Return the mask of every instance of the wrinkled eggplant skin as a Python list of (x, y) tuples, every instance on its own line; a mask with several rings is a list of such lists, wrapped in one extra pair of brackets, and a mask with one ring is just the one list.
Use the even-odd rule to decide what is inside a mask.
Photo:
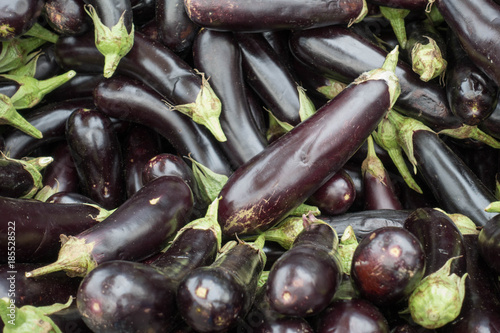
[[(378, 80), (372, 80), (348, 87), (334, 99), (322, 107), (314, 114), (269, 146), (261, 153), (235, 171), (221, 190), (218, 217), (225, 237), (232, 237), (236, 234), (254, 233), (268, 229), (277, 223), (288, 213), (301, 204), (342, 167), (375, 128), (389, 106), (389, 94), (386, 83)], [(280, 169), (279, 173), (268, 171)]]
[(479, 250), (484, 261), (498, 273), (500, 273), (500, 219), (500, 215), (496, 215), (487, 222), (481, 230), (478, 237), (478, 242)]
[(236, 40), (231, 32), (215, 31), (208, 29), (201, 29), (194, 42), (193, 49), (194, 66), (205, 73), (210, 79), (210, 84), (221, 101), (222, 105), (222, 111), (219, 118), (222, 129), (227, 137), (227, 141), (220, 144), (233, 168), (237, 168), (265, 149), (267, 142), (266, 138), (258, 128), (253, 120), (246, 95), (244, 72), (242, 68), (242, 54)]
[(389, 325), (387, 320), (377, 307), (367, 300), (354, 298), (352, 299), (336, 300), (329, 305), (316, 319), (315, 331), (318, 333), (337, 332), (377, 333), (389, 333)]
[(451, 272), (461, 276), (466, 273), (465, 248), (462, 235), (452, 220), (444, 213), (432, 208), (418, 208), (411, 213), (404, 223), (404, 228), (409, 231), (418, 238), (423, 247), (426, 257), (426, 265), (424, 277), (439, 270), (450, 258), (457, 257), (452, 264)]
[(18, 199), (0, 197), (0, 207), (2, 207), (2, 213), (0, 217), (0, 263), (7, 263), (8, 232), (15, 228), (16, 240), (16, 247), (15, 256), (16, 262), (31, 263), (56, 261), (60, 246), (60, 234), (75, 235), (99, 223), (94, 219), (99, 213), (96, 208), (87, 205), (75, 204), (71, 205), (61, 204), (52, 204), (36, 200)]
[(496, 200), (493, 194), (478, 178), (471, 170), (445, 142), (441, 140), (437, 134), (424, 130), (418, 130), (413, 133), (413, 139), (414, 155), (417, 162), (417, 167), (421, 176), (425, 181), (431, 190), (433, 195), (440, 205), (440, 207), (448, 213), (460, 213), (469, 217), (479, 226), (484, 226), (489, 219), (496, 215), (495, 213), (489, 213), (484, 210), (490, 203)]
[[(123, 76), (115, 76), (100, 83), (94, 91), (94, 101), (96, 106), (110, 117), (118, 117), (124, 120), (138, 123), (156, 130), (160, 135), (167, 139), (179, 155), (190, 156), (214, 172), (223, 174), (228, 176), (232, 173), (232, 169), (213, 135), (202, 126), (197, 124), (187, 116), (179, 112), (173, 112), (166, 107), (160, 94), (139, 81)], [(130, 98), (130, 96), (140, 96), (140, 98)]]
[[(78, 278), (70, 278), (62, 272), (60, 272), (35, 278), (26, 278), (24, 273), (44, 265), (39, 263), (15, 263), (13, 268), (6, 264), (0, 265), (0, 298), (7, 297), (15, 300), (16, 307), (20, 307), (25, 305), (40, 306), (52, 305), (54, 303), (66, 303), (70, 296), (76, 296), (80, 281)], [(15, 291), (10, 291), (11, 295), (9, 296), (9, 289), (12, 289), (10, 284), (15, 281)]]
[(346, 24), (357, 18), (363, 7), (362, 1), (343, 1), (335, 0), (330, 2), (318, 1), (310, 1), (306, 4), (301, 0), (287, 1), (280, 1), (270, 0), (257, 2), (228, 0), (221, 1), (211, 0), (185, 0), (184, 2), (189, 18), (200, 26), (216, 30), (225, 30), (245, 32), (259, 32), (271, 30), (298, 29), (303, 29), (334, 24)]
[[(299, 60), (313, 69), (346, 83), (350, 82), (362, 73), (382, 65), (387, 54), (381, 47), (377, 46), (348, 28), (339, 25), (294, 32), (291, 37), (290, 44), (293, 53)], [(452, 113), (448, 105), (445, 90), (436, 83), (423, 82), (410, 66), (402, 61), (399, 61), (396, 71), (401, 88), (401, 93), (395, 104), (395, 109), (408, 116), (414, 117), (434, 129), (453, 128), (460, 125), (460, 121)], [(351, 59), (347, 64), (344, 59)]]
[(66, 137), (79, 177), (84, 193), (103, 207), (107, 209), (113, 209), (119, 206), (125, 199), (125, 185), (123, 177), (123, 172), (121, 146), (117, 135), (108, 116), (97, 109), (81, 109), (73, 111), (66, 123)]
[(188, 186), (179, 177), (165, 176), (156, 179), (142, 188), (120, 206), (102, 222), (78, 234), (76, 238), (85, 239), (86, 243), (96, 242), (91, 253), (97, 264), (104, 262), (118, 259), (136, 261), (143, 260), (165, 248), (170, 238), (182, 227), (186, 224), (192, 211), (193, 202), (192, 193)]
[(8, 41), (20, 36), (30, 29), (37, 21), (43, 10), (44, 0), (2, 0), (0, 3), (0, 41)]
[(176, 313), (174, 304), (165, 300), (175, 299), (175, 292), (169, 285), (166, 277), (149, 266), (133, 262), (116, 260), (104, 263), (90, 272), (83, 280), (79, 288), (76, 300), (78, 309), (86, 325), (94, 332), (139, 332), (151, 330), (155, 332), (169, 332)]
[(439, 333), (459, 333), (482, 332), (497, 332), (500, 326), (500, 300), (498, 286), (498, 277), (480, 255), (477, 235), (463, 235), (466, 248), (466, 254), (467, 270), (468, 276), (465, 282), (465, 296), (461, 311), (457, 319), (447, 324), (439, 329)]
[(70, 35), (71, 36), (80, 35), (88, 31), (91, 27), (90, 17), (87, 14), (84, 9), (84, 0), (46, 0), (43, 9), (43, 14), (49, 26), (57, 33), (64, 36)]
[(436, 2), (437, 8), (447, 24), (450, 28), (457, 36), (463, 48), (471, 60), (493, 80), (497, 86), (500, 86), (500, 46), (497, 42), (500, 38), (500, 22), (497, 21), (500, 14), (500, 9), (496, 3), (492, 0), (483, 0), (471, 2), (466, 0), (440, 0)]
[(84, 98), (80, 99), (69, 99), (44, 105), (34, 109), (26, 116), (26, 120), (42, 132), (43, 138), (37, 139), (19, 130), (12, 130), (5, 132), (5, 152), (9, 152), (9, 157), (19, 159), (28, 155), (43, 144), (57, 141), (65, 138), (65, 131), (66, 121), (73, 111), (82, 108), (93, 107), (92, 98)]
[(391, 306), (404, 301), (411, 293), (423, 277), (425, 269), (425, 253), (418, 239), (406, 229), (395, 227), (383, 227), (374, 231), (361, 240), (354, 253), (351, 268), (351, 277), (355, 287), (363, 298), (378, 306)]
[(25, 169), (23, 165), (19, 162), (14, 160), (0, 159), (0, 196), (15, 198), (20, 198), (28, 194), (32, 190), (35, 185), (33, 177), (29, 171)]

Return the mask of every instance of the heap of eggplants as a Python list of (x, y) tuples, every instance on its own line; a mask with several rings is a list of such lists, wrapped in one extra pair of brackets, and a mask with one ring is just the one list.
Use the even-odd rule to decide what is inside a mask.
[[(260, 1), (210, 0), (0, 0), (0, 327), (11, 332), (75, 332), (496, 332), (500, 332), (500, 181), (500, 131), (498, 98), (500, 81), (500, 1), (490, 0), (336, 0), (332, 1), (264, 0)], [(429, 38), (423, 27), (439, 42), (440, 52), (412, 52), (414, 42)], [(421, 78), (421, 68), (438, 68), (443, 73)]]

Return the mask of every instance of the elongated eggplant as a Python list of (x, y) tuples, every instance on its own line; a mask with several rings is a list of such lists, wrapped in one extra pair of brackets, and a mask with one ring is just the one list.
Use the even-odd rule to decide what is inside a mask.
[(321, 333), (340, 331), (366, 333), (389, 333), (389, 323), (380, 310), (373, 303), (361, 298), (347, 299), (337, 300), (333, 302), (320, 314), (316, 320), (315, 331)]
[(251, 234), (270, 228), (301, 204), (342, 167), (366, 139), (389, 109), (399, 94), (397, 79), (390, 68), (394, 68), (398, 54), (396, 48), (390, 55), (384, 66), (390, 70), (377, 69), (362, 76), (336, 97), (307, 119), (282, 136), (258, 155), (235, 171), (219, 193), (222, 197), (219, 208), (219, 219), (225, 236), (232, 237), (236, 234)]
[(191, 191), (184, 181), (177, 177), (165, 176), (156, 179), (146, 185), (118, 208), (102, 222), (74, 236), (61, 236), (62, 245), (56, 262), (27, 273), (26, 277), (33, 277), (64, 269), (69, 276), (84, 276), (98, 265), (104, 262), (118, 259), (134, 261), (142, 260), (162, 250), (170, 239), (180, 228), (186, 224), (192, 210), (193, 200)]
[[(149, 265), (132, 262), (120, 261), (110, 261), (98, 266), (83, 279), (77, 297), (78, 308), (88, 326), (95, 332), (129, 332), (146, 331), (152, 329), (156, 332), (171, 332), (178, 314), (176, 302), (176, 291), (179, 284), (188, 273), (197, 267), (210, 265), (214, 261), (221, 242), (221, 231), (216, 219), (217, 201), (207, 211), (206, 216), (191, 222), (179, 230), (171, 244)], [(111, 278), (116, 284), (108, 284)], [(111, 306), (114, 304), (121, 304), (124, 306)], [(124, 285), (123, 280), (127, 281)]]
[(156, 132), (150, 130), (148, 127), (136, 124), (130, 128), (124, 146), (124, 177), (127, 197), (131, 196), (143, 186), (143, 169), (150, 159), (160, 153), (160, 149), (159, 138)]
[(497, 86), (500, 86), (500, 46), (496, 42), (500, 37), (500, 23), (496, 19), (500, 14), (500, 7), (492, 0), (483, 0), (471, 2), (464, 0), (440, 0), (436, 2), (437, 8), (447, 24), (450, 28), (457, 36), (463, 48), (471, 60), (493, 80)]
[(340, 261), (337, 251), (339, 241), (337, 233), (331, 226), (319, 220), (304, 217), (304, 229), (295, 239), (292, 245), (272, 266), (267, 279), (266, 292), (271, 308), (275, 311), (282, 314), (297, 317), (303, 317), (317, 315), (326, 308), (331, 301), (341, 282), (342, 272)]
[(76, 192), (70, 192), (60, 191), (62, 192), (57, 192), (51, 195), (47, 198), (46, 202), (52, 203), (71, 204), (87, 204), (99, 206), (97, 203), (88, 197), (80, 193)]
[(425, 271), (425, 254), (422, 246), (418, 239), (410, 232), (404, 228), (392, 227), (383, 227), (373, 231), (361, 240), (353, 254), (351, 270), (351, 278), (356, 290), (360, 293), (361, 297), (378, 306), (392, 306), (403, 303), (410, 295), (422, 278)]
[(235, 35), (241, 50), (242, 56), (242, 63), (245, 76), (245, 80), (253, 89), (265, 104), (268, 110), (279, 120), (294, 126), (301, 121), (299, 112), (300, 106), (298, 89), (297, 84), (286, 65), (280, 58), (280, 57), (261, 33), (237, 33)]
[(90, 19), (84, 10), (84, 6), (85, 2), (82, 0), (46, 0), (44, 6), (42, 15), (45, 17), (47, 23), (54, 31), (60, 35), (78, 35), (87, 32), (91, 27)]
[(446, 91), (449, 104), (453, 113), (465, 123), (471, 125), (476, 125), (488, 118), (496, 107), (498, 96), (498, 86), (480, 69), (474, 63), (462, 47), (457, 35), (449, 28), (448, 35), (448, 44), (449, 63), (445, 78), (446, 82)]
[[(184, 112), (207, 127), (219, 141), (224, 141), (225, 137), (222, 131), (218, 120), (221, 110), (221, 103), (206, 79), (175, 53), (162, 44), (151, 39), (136, 31), (134, 39), (134, 45), (128, 54), (121, 60), (116, 72), (142, 81), (157, 91), (171, 104), (173, 109)], [(69, 67), (81, 72), (99, 72), (102, 67), (103, 58), (93, 44), (92, 36), (85, 34), (78, 37), (68, 37), (60, 38), (56, 44), (56, 57), (62, 67)]]
[(360, 0), (350, 1), (335, 1), (328, 3), (321, 1), (312, 1), (306, 4), (301, 1), (285, 0), (278, 1), (244, 2), (229, 0), (223, 2), (211, 0), (185, 0), (184, 4), (189, 18), (200, 26), (216, 30), (223, 30), (253, 32), (260, 32), (268, 30), (302, 29), (335, 24), (350, 24), (360, 21), (367, 14), (366, 2)]
[(105, 208), (110, 209), (118, 207), (125, 199), (125, 185), (123, 177), (123, 172), (121, 146), (117, 135), (108, 116), (95, 108), (91, 109), (80, 108), (74, 111), (68, 118), (65, 131), (67, 140), (79, 177), (84, 193), (101, 205)]
[(500, 270), (500, 266), (498, 262), (498, 257), (500, 256), (500, 252), (498, 249), (500, 245), (500, 215), (496, 215), (487, 222), (481, 230), (478, 237), (478, 245), (480, 253), (484, 261), (498, 273)]
[[(88, 205), (76, 204), (53, 204), (35, 200), (0, 197), (0, 205), (2, 209), (0, 220), (0, 245), (1, 263), (6, 263), (9, 258), (18, 262), (30, 263), (35, 262), (49, 262), (56, 259), (60, 243), (59, 235), (64, 234), (69, 236), (78, 234), (98, 223), (103, 218), (99, 209)], [(8, 255), (8, 249), (15, 247), (15, 256)], [(15, 235), (14, 245), (7, 237)]]
[[(290, 43), (293, 54), (301, 61), (310, 67), (345, 83), (349, 83), (361, 73), (381, 65), (387, 53), (380, 47), (345, 27), (336, 25), (322, 28), (293, 32)], [(396, 69), (396, 74), (399, 80), (401, 88), (401, 93), (395, 104), (395, 109), (409, 116), (416, 118), (435, 129), (452, 128), (460, 125), (460, 121), (452, 113), (448, 106), (444, 89), (437, 84), (422, 81), (409, 65), (400, 60)], [(351, 59), (347, 64), (344, 59)]]
[(222, 111), (220, 117), (220, 121), (222, 129), (228, 141), (220, 143), (221, 146), (234, 169), (240, 166), (262, 151), (268, 145), (265, 137), (259, 130), (251, 117), (251, 112), (247, 101), (241, 51), (236, 40), (231, 32), (214, 31), (209, 29), (201, 29), (197, 35), (193, 45), (193, 55), (195, 66), (209, 76), (212, 87), (222, 103)]
[(76, 296), (79, 284), (81, 279), (72, 279), (63, 273), (40, 277), (35, 279), (29, 279), (24, 276), (25, 271), (26, 272), (42, 266), (40, 263), (16, 263), (11, 266), (7, 264), (0, 265), (0, 298), (9, 297), (15, 301), (16, 306), (20, 307), (25, 305), (40, 306), (50, 305), (54, 303), (63, 303), (67, 302), (70, 296)]
[(160, 39), (163, 44), (182, 57), (185, 57), (191, 50), (196, 35), (200, 28), (199, 26), (189, 19), (185, 9), (183, 0), (177, 0), (173, 1), (167, 0), (156, 0), (155, 20), (157, 23)]
[(102, 74), (90, 73), (80, 73), (71, 80), (65, 84), (54, 90), (50, 93), (45, 96), (45, 101), (48, 103), (60, 102), (61, 100), (70, 99), (88, 98), (92, 98), (93, 91), (99, 82), (103, 80), (104, 78)]
[(116, 76), (100, 83), (96, 88), (94, 94), (94, 101), (97, 108), (111, 117), (119, 117), (120, 119), (139, 123), (155, 130), (172, 144), (178, 154), (185, 156), (191, 155), (195, 159), (213, 171), (221, 174), (230, 175), (233, 171), (217, 142), (205, 128), (195, 123), (185, 115), (170, 111), (163, 102), (160, 94), (139, 81), (123, 76)]
[(180, 314), (186, 323), (197, 331), (202, 332), (223, 332), (235, 327), (247, 314), (255, 297), (258, 279), (264, 268), (266, 259), (262, 249), (264, 241), (262, 237), (252, 243), (230, 241), (223, 249), (221, 253), (211, 265), (197, 268), (188, 273), (186, 277), (182, 280), (177, 290), (177, 303)]
[(65, 138), (65, 131), (66, 121), (72, 112), (79, 108), (92, 107), (92, 98), (86, 98), (84, 99), (71, 99), (52, 103), (32, 109), (26, 119), (43, 134), (43, 139), (36, 139), (29, 135), (19, 130), (11, 130), (4, 134), (5, 142), (5, 151), (12, 158), (21, 158), (28, 155), (37, 148), (44, 144), (61, 140)]
[(20, 0), (5, 0), (0, 3), (0, 41), (5, 41), (13, 39), (22, 35), (32, 28), (35, 23), (37, 23), (43, 9), (44, 1), (42, 0), (32, 0), (28, 1)]
[(426, 258), (426, 265), (424, 276), (431, 274), (442, 268), (447, 261), (451, 258), (457, 257), (452, 264), (451, 272), (461, 276), (466, 272), (465, 253), (465, 247), (462, 235), (458, 228), (446, 214), (436, 209), (430, 208), (418, 208), (412, 212), (404, 222), (404, 228), (408, 230), (418, 238), (423, 247)]
[(54, 159), (45, 169), (43, 173), (42, 183), (44, 187), (47, 186), (51, 188), (54, 192), (78, 192), (80, 191), (78, 174), (68, 146), (66, 141), (61, 141), (52, 151), (50, 156)]

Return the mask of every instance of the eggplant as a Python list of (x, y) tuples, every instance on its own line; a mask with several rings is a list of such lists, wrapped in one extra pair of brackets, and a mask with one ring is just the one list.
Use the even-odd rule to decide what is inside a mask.
[(92, 98), (93, 91), (99, 82), (101, 82), (104, 78), (102, 74), (90, 73), (79, 73), (78, 75), (68, 82), (54, 90), (50, 93), (46, 95), (45, 100), (48, 103), (60, 102), (61, 98), (66, 99)]
[(397, 8), (413, 10), (418, 11), (424, 9), (428, 6), (429, 6), (429, 1), (427, 0), (368, 0), (368, 3), (373, 4), (379, 6), (384, 6), (393, 8)]
[(496, 42), (500, 37), (500, 23), (496, 19), (500, 14), (500, 9), (497, 3), (492, 0), (481, 0), (472, 2), (464, 0), (440, 0), (435, 3), (438, 10), (451, 30), (455, 33), (460, 43), (464, 50), (477, 67), (486, 73), (498, 87), (500, 84), (500, 51), (499, 46)]
[(77, 234), (95, 225), (106, 216), (106, 212), (97, 207), (81, 204), (53, 204), (36, 200), (0, 197), (0, 205), (2, 209), (0, 224), (1, 263), (7, 263), (8, 233), (15, 234), (15, 261), (21, 263), (45, 263), (56, 259), (60, 244), (59, 235), (64, 234), (69, 236)]
[(37, 23), (42, 11), (44, 3), (44, 0), (31, 0), (27, 1), (21, 0), (3, 0), (0, 4), (0, 41), (6, 41), (14, 39), (24, 34), (29, 30)]
[(42, 14), (46, 20), (48, 26), (58, 34), (63, 36), (68, 35), (79, 35), (88, 31), (91, 27), (91, 22), (89, 17), (84, 10), (84, 6), (85, 2), (82, 0), (45, 0)]
[(233, 171), (227, 159), (213, 136), (203, 127), (195, 123), (185, 115), (175, 112), (171, 112), (165, 105), (160, 94), (139, 81), (123, 76), (116, 76), (100, 83), (94, 91), (94, 102), (97, 108), (109, 116), (141, 124), (155, 130), (163, 137), (169, 141), (179, 155), (185, 156), (189, 155), (216, 173), (230, 175)]
[(447, 324), (438, 330), (439, 332), (448, 333), (482, 332), (496, 332), (500, 326), (500, 318), (498, 314), (500, 310), (500, 300), (498, 288), (498, 277), (487, 263), (483, 260), (479, 251), (478, 240), (478, 235), (472, 234), (465, 234), (463, 236), (466, 249), (465, 254), (468, 277), (465, 282), (465, 297), (460, 314), (453, 322)]
[(80, 189), (78, 175), (73, 159), (66, 141), (62, 141), (55, 146), (50, 155), (54, 159), (45, 169), (43, 173), (42, 184), (45, 187), (50, 187), (54, 192), (78, 192)]
[(67, 119), (65, 132), (70, 152), (75, 164), (84, 193), (108, 210), (118, 207), (125, 200), (125, 185), (123, 177), (123, 172), (121, 146), (117, 135), (108, 116), (95, 108), (89, 109), (81, 108), (74, 111)]
[(92, 205), (99, 206), (97, 203), (88, 197), (80, 193), (76, 192), (71, 192), (62, 191), (54, 193), (47, 198), (46, 202), (52, 203), (71, 204), (88, 204)]
[(152, 0), (131, 0), (131, 3), (133, 15), (133, 19), (135, 26), (139, 26), (155, 19), (156, 1)]
[(56, 262), (27, 273), (26, 277), (35, 277), (64, 269), (69, 276), (84, 276), (101, 263), (113, 260), (122, 260), (137, 261), (142, 260), (162, 250), (179, 229), (186, 224), (192, 210), (193, 200), (191, 190), (179, 177), (164, 176), (157, 179), (147, 184), (108, 216), (104, 221), (73, 236), (61, 236), (62, 246), (59, 251), (59, 256)]
[[(385, 50), (353, 31), (343, 26), (336, 25), (327, 27), (293, 32), (289, 43), (293, 54), (300, 61), (318, 72), (332, 77), (344, 83), (349, 83), (361, 73), (380, 66), (387, 54)], [(399, 80), (401, 88), (401, 93), (395, 104), (395, 109), (407, 116), (414, 117), (434, 129), (453, 128), (458, 127), (461, 123), (453, 114), (449, 108), (444, 89), (436, 83), (424, 82), (413, 71), (410, 66), (401, 60), (396, 68), (396, 74)], [(344, 59), (351, 59), (347, 64)]]
[(189, 18), (200, 26), (216, 30), (252, 32), (259, 32), (271, 30), (298, 29), (305, 29), (320, 26), (340, 24), (352, 24), (362, 20), (367, 13), (366, 2), (360, 0), (340, 1), (336, 0), (329, 3), (321, 1), (311, 1), (306, 4), (302, 1), (284, 0), (279, 1), (243, 2), (228, 0), (223, 2), (211, 0), (185, 0), (184, 4)]
[(380, 310), (373, 303), (361, 298), (353, 298), (351, 299), (343, 299), (334, 301), (321, 313), (316, 318), (315, 332), (320, 333), (343, 331), (347, 332), (370, 333), (389, 333), (389, 323)]
[(495, 108), (497, 104), (499, 90), (497, 85), (472, 61), (461, 45), (457, 35), (449, 28), (448, 35), (448, 44), (449, 64), (446, 73), (445, 80), (446, 84), (445, 87), (448, 101), (452, 112), (464, 122), (469, 125), (477, 125), (489, 117)]
[(500, 256), (500, 252), (498, 249), (500, 245), (499, 239), (500, 235), (500, 216), (496, 215), (488, 221), (480, 231), (478, 238), (478, 245), (480, 253), (483, 259), (495, 272), (500, 273), (500, 266), (498, 262), (498, 257)]
[(466, 272), (465, 251), (465, 247), (462, 235), (460, 231), (453, 221), (444, 213), (436, 209), (430, 208), (418, 208), (412, 212), (404, 222), (404, 228), (409, 231), (418, 238), (423, 247), (426, 256), (424, 277), (429, 275), (435, 272), (444, 266), (449, 259), (457, 257), (453, 262), (451, 268), (451, 272), (461, 276)]
[(231, 241), (224, 246), (216, 260), (208, 266), (199, 267), (188, 273), (180, 283), (177, 292), (177, 303), (180, 314), (184, 321), (196, 331), (201, 332), (223, 332), (236, 327), (239, 321), (243, 319), (249, 311), (255, 297), (258, 280), (264, 268), (266, 259), (262, 249), (265, 240), (261, 237), (253, 243)]
[(319, 220), (304, 217), (304, 228), (295, 239), (291, 247), (274, 263), (269, 272), (266, 285), (266, 294), (269, 301), (270, 308), (281, 314), (296, 317), (303, 317), (316, 315), (325, 309), (331, 301), (340, 284), (342, 277), (342, 271), (339, 256), (337, 250), (339, 241), (337, 233), (331, 226)]
[(43, 139), (36, 139), (17, 129), (9, 131), (4, 134), (5, 144), (4, 152), (8, 153), (11, 158), (21, 158), (27, 156), (37, 148), (44, 144), (61, 140), (65, 138), (65, 131), (66, 121), (72, 112), (79, 108), (91, 107), (93, 104), (90, 98), (82, 99), (70, 99), (52, 103), (32, 109), (26, 119), (43, 134)]
[[(135, 32), (134, 45), (128, 54), (120, 60), (120, 65), (116, 68), (117, 74), (122, 74), (143, 82), (157, 91), (167, 101), (171, 108), (187, 114), (209, 128), (209, 129), (219, 141), (224, 141), (225, 137), (220, 127), (218, 119), (221, 109), (221, 104), (206, 78), (194, 69), (189, 64), (168, 48), (138, 32)], [(55, 46), (56, 50), (56, 58), (62, 67), (73, 68), (79, 72), (99, 72), (102, 67), (103, 58), (93, 44), (92, 36), (86, 34), (76, 37), (64, 37), (59, 39)]]
[(199, 26), (189, 19), (185, 9), (183, 0), (157, 0), (155, 7), (155, 21), (157, 24), (160, 41), (171, 50), (182, 57), (184, 57), (191, 51), (194, 40), (200, 28)]
[[(236, 170), (229, 178), (220, 193), (222, 197), (219, 208), (219, 219), (226, 237), (255, 233), (265, 230), (275, 225), (289, 213), (301, 204), (342, 167), (363, 143), (391, 107), (399, 92), (397, 79), (391, 70), (376, 69), (370, 73), (366, 73), (335, 98), (321, 108), (314, 114), (275, 141), (259, 154)], [(390, 54), (384, 68), (389, 68), (396, 63), (394, 58), (398, 56), (397, 49)]]
[(130, 128), (124, 144), (124, 154), (123, 158), (124, 162), (124, 178), (127, 197), (131, 196), (143, 186), (143, 170), (146, 164), (152, 158), (160, 153), (160, 145), (159, 138), (156, 132), (152, 131), (146, 126), (136, 124)]
[(297, 125), (301, 120), (299, 110), (300, 112), (299, 88), (292, 75), (277, 53), (261, 33), (236, 33), (235, 36), (241, 50), (243, 70), (245, 74), (245, 82), (250, 85), (264, 103), (269, 111), (279, 120), (287, 123), (293, 126)]
[(305, 203), (318, 207), (321, 212), (326, 215), (338, 215), (347, 212), (354, 202), (356, 198), (356, 191), (354, 183), (349, 174), (342, 168), (337, 172), (324, 184), (309, 197)]
[(267, 141), (264, 135), (260, 132), (252, 118), (247, 100), (245, 87), (244, 74), (242, 67), (242, 56), (239, 46), (232, 33), (205, 29), (201, 29), (197, 35), (193, 45), (193, 56), (195, 67), (204, 72), (210, 79), (211, 85), (222, 104), (222, 111), (220, 117), (221, 127), (228, 141), (219, 143), (233, 168), (237, 168), (262, 151), (267, 145)]
[(394, 227), (383, 227), (373, 231), (361, 240), (356, 248), (352, 258), (351, 277), (354, 287), (359, 293), (361, 297), (380, 307), (393, 307), (403, 303), (410, 295), (423, 277), (425, 270), (425, 253), (419, 240), (410, 232), (404, 228)]
[[(25, 305), (38, 306), (43, 306), (50, 305), (54, 303), (63, 303), (67, 302), (70, 296), (76, 296), (78, 288), (80, 283), (80, 279), (72, 279), (63, 273), (55, 274), (48, 276), (44, 276), (34, 279), (29, 279), (24, 276), (25, 272), (30, 271), (43, 265), (40, 263), (15, 263), (12, 268), (7, 264), (0, 265), (0, 298), (9, 297), (15, 301), (16, 306), (20, 307)], [(13, 290), (11, 284), (16, 285)]]

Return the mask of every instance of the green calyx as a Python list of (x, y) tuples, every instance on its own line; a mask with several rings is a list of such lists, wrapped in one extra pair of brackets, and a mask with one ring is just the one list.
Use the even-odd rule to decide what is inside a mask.
[(500, 149), (500, 142), (491, 136), (487, 134), (480, 129), (476, 126), (472, 126), (464, 124), (457, 128), (445, 129), (438, 132), (438, 134), (442, 134), (458, 139), (473, 139), (486, 144), (495, 149)]
[(271, 111), (264, 108), (268, 113), (269, 115), (269, 124), (268, 129), (266, 135), (267, 140), (270, 142), (274, 139), (280, 137), (288, 132), (294, 128), (294, 126), (286, 122), (282, 121), (281, 121), (275, 117), (275, 116)]
[(94, 244), (95, 243), (86, 243), (86, 240), (70, 236), (61, 235), (61, 240), (62, 244), (57, 261), (53, 263), (36, 269), (24, 274), (28, 278), (35, 277), (63, 270), (69, 277), (85, 277), (90, 271), (94, 269), (97, 265), (91, 254)]
[(45, 40), (35, 37), (28, 37), (24, 38), (15, 38), (11, 40), (2, 42), (2, 48), (0, 54), (0, 72), (4, 73), (15, 69), (27, 63), (27, 62), (34, 56), (30, 53), (47, 42)]
[(377, 179), (381, 183), (387, 186), (385, 182), (386, 177), (385, 176), (386, 173), (385, 168), (381, 160), (377, 156), (375, 151), (374, 144), (372, 136), (369, 136), (367, 139), (368, 152), (366, 157), (363, 161), (361, 167), (363, 175), (367, 172)]
[(228, 177), (225, 175), (216, 173), (211, 170), (207, 167), (193, 159), (191, 156), (186, 157), (192, 162), (192, 168), (195, 179), (199, 189), (200, 195), (203, 200), (208, 203), (212, 202), (216, 200), (223, 186), (227, 183)]
[(394, 8), (382, 6), (379, 6), (380, 11), (383, 16), (389, 21), (392, 27), (397, 39), (400, 46), (404, 49), (406, 48), (407, 38), (404, 19), (410, 12), (410, 10), (404, 9)]
[(308, 118), (316, 112), (316, 108), (311, 100), (306, 93), (305, 89), (301, 86), (297, 86), (298, 93), (299, 97), (299, 112), (300, 120), (303, 121)]
[(94, 24), (95, 30), (95, 44), (98, 50), (104, 55), (105, 59), (103, 74), (105, 78), (111, 77), (114, 73), (120, 61), (132, 48), (134, 44), (134, 27), (133, 23), (130, 33), (125, 25), (124, 18), (125, 11), (122, 14), (117, 24), (112, 27), (111, 29), (103, 24), (96, 11), (92, 5), (87, 4), (83, 7), (87, 13), (91, 18)]
[(43, 137), (42, 133), (36, 128), (32, 125), (22, 116), (17, 111), (11, 99), (7, 96), (3, 94), (0, 94), (0, 125), (8, 125), (13, 127), (35, 138), (40, 139)]
[(439, 208), (433, 208), (435, 209), (442, 212), (448, 216), (453, 222), (457, 227), (462, 235), (478, 235), (479, 231), (475, 223), (468, 217), (462, 214), (458, 213), (454, 213), (450, 214)]
[(443, 326), (457, 318), (460, 313), (465, 295), (465, 282), (468, 275), (466, 272), (461, 278), (455, 274), (450, 274), (451, 264), (456, 257), (449, 259), (442, 268), (422, 279), (409, 298), (409, 311), (414, 322), (428, 329), (435, 329)]
[(328, 79), (329, 84), (325, 86), (322, 86), (316, 89), (316, 90), (324, 96), (329, 100), (330, 100), (337, 96), (346, 86), (347, 85), (339, 81), (332, 79)]
[(443, 57), (440, 49), (435, 40), (429, 37), (425, 37), (429, 40), (427, 44), (420, 43), (416, 43), (411, 50), (412, 66), (413, 71), (419, 75), (422, 81), (426, 82), (439, 76), (443, 75), (447, 66), (447, 61)]
[(354, 24), (361, 22), (366, 16), (368, 13), (368, 6), (366, 1), (364, 0), (363, 0), (362, 4), (362, 8), (360, 11), (360, 12), (356, 18), (350, 20), (348, 24), (348, 28), (349, 27)]
[(350, 275), (353, 255), (358, 245), (358, 241), (355, 235), (353, 227), (349, 225), (344, 231), (341, 237), (338, 247), (338, 255), (342, 268), (344, 274)]
[(24, 33), (24, 36), (30, 36), (39, 38), (39, 39), (47, 41), (47, 42), (56, 43), (59, 37), (57, 34), (49, 30), (38, 23), (35, 23), (28, 31)]
[(276, 226), (263, 232), (267, 241), (271, 241), (277, 243), (285, 249), (290, 249), (298, 234), (300, 234), (304, 230), (303, 217), (293, 216), (291, 217), (287, 217)]
[(222, 105), (220, 100), (205, 77), (203, 73), (200, 73), (202, 77), (202, 84), (199, 92), (195, 101), (196, 102), (178, 105), (171, 105), (167, 104), (171, 109), (182, 113), (193, 119), (197, 123), (206, 127), (214, 136), (218, 141), (223, 142), (228, 141), (224, 133), (219, 120), (222, 109)]

